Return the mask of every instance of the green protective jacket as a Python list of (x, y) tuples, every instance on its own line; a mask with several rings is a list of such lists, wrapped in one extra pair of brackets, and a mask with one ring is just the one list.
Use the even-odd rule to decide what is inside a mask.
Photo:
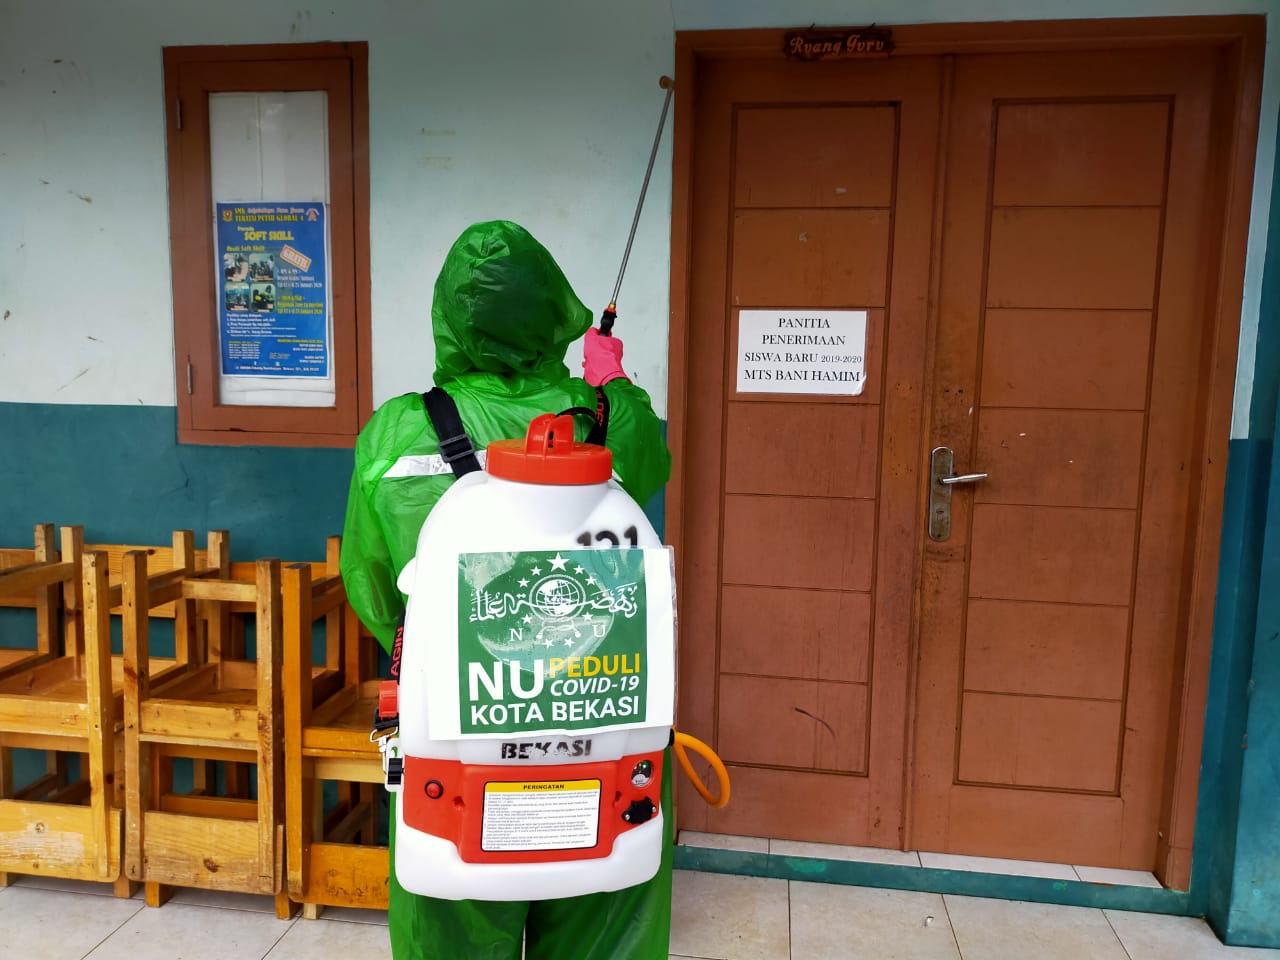
[[(523, 438), (533, 417), (574, 407), (596, 408), (595, 389), (581, 378), (571, 377), (565, 363), (566, 350), (591, 326), (592, 318), (545, 247), (515, 223), (497, 221), (471, 226), (451, 248), (435, 286), (432, 320), (436, 352), (435, 382), (453, 396), (463, 423), (478, 451), (494, 440)], [(437, 440), (419, 392), (392, 398), (379, 408), (358, 436), (342, 541), (341, 568), (352, 607), (388, 651), (406, 602), (396, 587), (396, 576), (414, 554), (421, 525), (455, 477), (438, 456)], [(646, 391), (619, 377), (603, 387), (610, 406), (607, 444), (613, 455), (613, 468), (624, 489), (643, 506), (670, 477), (670, 456)], [(580, 417), (578, 440), (584, 439), (590, 424)]]
[[(436, 349), (435, 382), (454, 398), (462, 421), (478, 451), (495, 439), (523, 438), (533, 417), (574, 407), (596, 408), (595, 388), (570, 374), (565, 364), (566, 349), (590, 327), (592, 318), (548, 252), (521, 227), (503, 220), (470, 226), (449, 251), (435, 287), (431, 318)], [(401, 888), (394, 871), (394, 805), (392, 817), (389, 935), (395, 960), (519, 960), (523, 944), (525, 960), (665, 960), (669, 944), (673, 813), (671, 797), (672, 756), (668, 748), (662, 798), (665, 831), (662, 865), (653, 880), (624, 890), (565, 899), (524, 902), (445, 901), (414, 895)], [(419, 392), (391, 399), (380, 407), (358, 436), (341, 551), (341, 568), (352, 607), (388, 651), (406, 604), (396, 585), (397, 574), (414, 554), (423, 522), (455, 478), (438, 456), (438, 442)], [(614, 471), (627, 493), (644, 505), (669, 478), (670, 456), (646, 392), (619, 377), (603, 387), (610, 406), (607, 444), (613, 455)], [(584, 440), (588, 425), (582, 417), (579, 438)]]

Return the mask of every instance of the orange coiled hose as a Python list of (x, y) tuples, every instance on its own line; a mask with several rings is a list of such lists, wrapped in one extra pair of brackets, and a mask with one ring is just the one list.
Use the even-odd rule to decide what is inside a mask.
[[(677, 759), (702, 799), (714, 809), (722, 808), (730, 801), (730, 781), (728, 773), (722, 761), (708, 745), (693, 736), (676, 731), (674, 735), (674, 749)], [(719, 781), (719, 796), (713, 796), (709, 791), (691, 765), (686, 752), (686, 748), (692, 750), (708, 762), (716, 774)]]

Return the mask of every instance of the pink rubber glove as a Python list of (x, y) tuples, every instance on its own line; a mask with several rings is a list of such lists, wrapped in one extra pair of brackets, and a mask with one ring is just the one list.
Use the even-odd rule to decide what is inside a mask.
[(628, 380), (622, 368), (623, 343), (615, 336), (602, 336), (596, 328), (592, 327), (587, 330), (584, 341), (584, 377), (592, 386), (602, 386), (612, 380), (620, 377)]

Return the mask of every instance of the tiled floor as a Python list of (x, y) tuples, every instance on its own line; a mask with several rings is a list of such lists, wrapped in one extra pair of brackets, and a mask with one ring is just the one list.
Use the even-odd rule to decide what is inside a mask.
[[(1006, 960), (1280, 960), (1280, 951), (1224, 948), (1202, 920), (910, 892), (678, 871), (674, 877), (672, 960)], [(114, 900), (106, 886), (24, 878), (0, 892), (0, 956), (36, 960), (378, 960), (390, 958), (385, 913), (331, 909), (319, 920), (276, 920), (269, 898), (181, 891), (163, 908), (146, 908), (140, 899)]]

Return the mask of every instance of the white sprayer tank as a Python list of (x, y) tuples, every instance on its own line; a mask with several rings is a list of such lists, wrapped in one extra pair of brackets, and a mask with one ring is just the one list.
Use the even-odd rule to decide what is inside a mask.
[(620, 889), (652, 878), (660, 863), (664, 816), (660, 796), (664, 748), (670, 743), (674, 703), (674, 594), (671, 557), (636, 502), (611, 477), (611, 455), (604, 447), (574, 443), (572, 418), (547, 414), (532, 421), (527, 439), (490, 444), (485, 471), (462, 476), (443, 496), (421, 529), (415, 558), (401, 572), (398, 588), (408, 596), (398, 687), (398, 753), (404, 760), (397, 815), (395, 869), (401, 886), (436, 898), (503, 900), (547, 899)]

